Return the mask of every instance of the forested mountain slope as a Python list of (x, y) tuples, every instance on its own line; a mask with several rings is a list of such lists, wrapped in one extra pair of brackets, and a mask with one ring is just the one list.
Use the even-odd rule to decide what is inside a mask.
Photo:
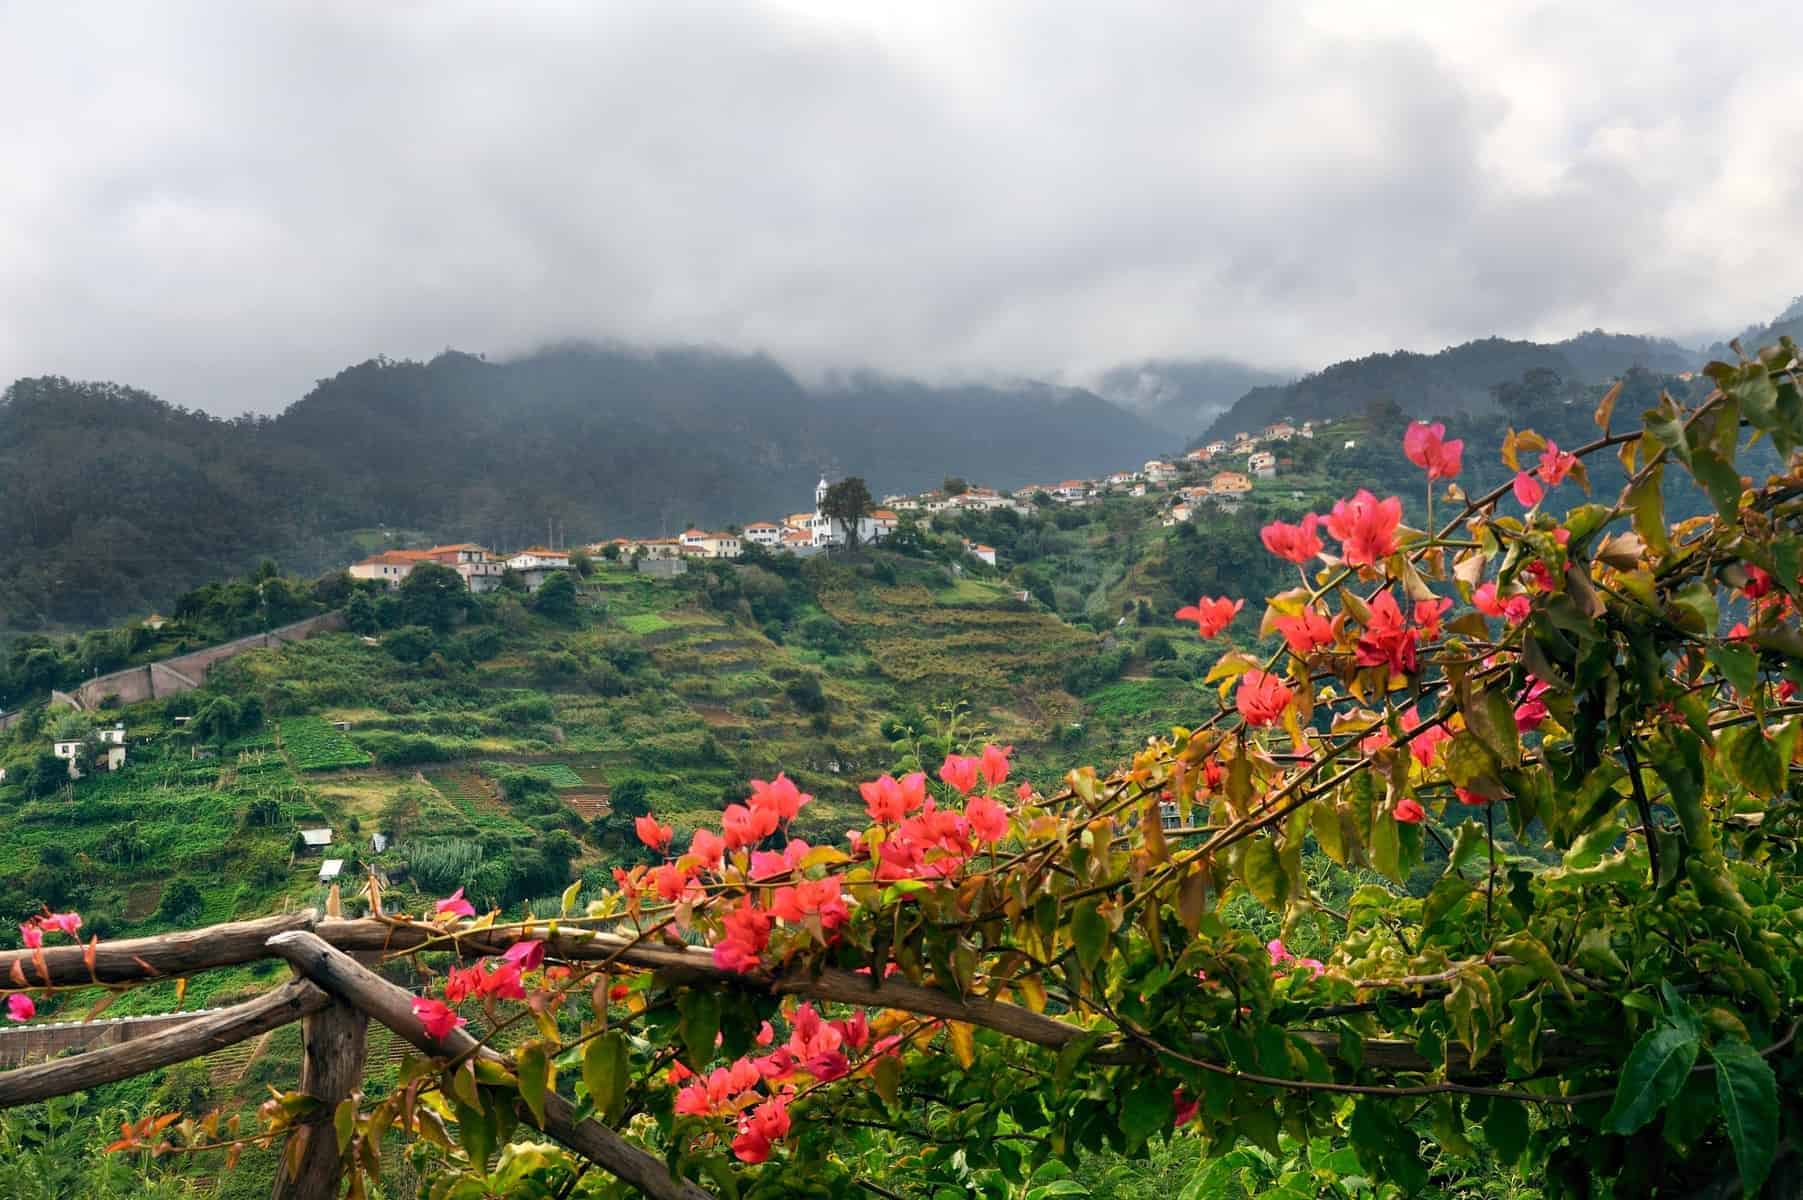
[(1682, 372), (1698, 365), (1699, 358), (1670, 340), (1604, 333), (1600, 329), (1554, 344), (1491, 338), (1464, 343), (1430, 355), (1401, 351), (1342, 361), (1288, 385), (1255, 388), (1244, 395), (1192, 443), (1200, 444), (1242, 431), (1252, 433), (1279, 417), (1320, 420), (1359, 415), (1374, 403), (1392, 403), (1409, 415), (1442, 416), (1487, 408), (1493, 389), (1537, 369), (1552, 371), (1568, 382), (1599, 383), (1636, 367), (1658, 372)]
[(1004, 486), (1137, 463), (1164, 448), (1168, 437), (1089, 392), (1040, 386), (939, 388), (862, 375), (810, 390), (769, 359), (689, 351), (645, 352), (566, 346), (502, 364), (450, 351), (427, 363), (373, 360), (340, 372), (277, 417), (226, 421), (174, 408), (129, 388), (51, 378), (20, 380), (0, 400), (0, 628), (90, 623), (163, 605), (194, 584), (245, 569), (267, 554), (308, 572), (342, 564), (367, 550), (352, 534), (378, 525), (508, 545), (544, 538), (550, 521), (572, 540), (743, 521), (802, 509), (819, 474), (861, 474), (880, 490), (921, 488), (956, 473)]

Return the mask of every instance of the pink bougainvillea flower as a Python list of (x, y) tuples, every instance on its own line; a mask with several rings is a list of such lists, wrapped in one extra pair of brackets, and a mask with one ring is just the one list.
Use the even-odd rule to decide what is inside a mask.
[(670, 845), (675, 833), (670, 826), (659, 823), (652, 815), (642, 815), (634, 818), (634, 826), (637, 837), (646, 846), (657, 853), (664, 853)]
[(773, 812), (778, 823), (792, 820), (798, 815), (800, 808), (812, 802), (813, 796), (801, 792), (785, 774), (779, 773), (775, 781), (751, 780), (752, 795), (747, 803), (754, 812)]
[(1013, 751), (1013, 746), (999, 747), (993, 744), (986, 744), (981, 754), (979, 768), (983, 777), (990, 787), (997, 787), (1006, 782), (1010, 769), (1009, 758)]
[(1548, 488), (1556, 487), (1564, 481), (1578, 462), (1576, 455), (1561, 451), (1556, 443), (1549, 439), (1539, 461), (1538, 472), (1540, 478)]
[(454, 1005), (478, 993), (483, 974), (480, 962), (467, 967), (453, 968), (446, 977), (444, 989), (444, 997), (447, 1002)]
[(1404, 434), (1404, 453), (1413, 464), (1427, 471), (1429, 480), (1454, 478), (1460, 473), (1463, 442), (1459, 440), (1444, 440), (1445, 426), (1441, 423), (1428, 424), (1417, 421), (1412, 423)]
[(790, 924), (802, 924), (812, 917), (818, 918), (823, 930), (830, 931), (843, 925), (850, 918), (840, 877), (829, 876), (818, 880), (804, 880), (796, 884), (778, 888), (771, 898), (770, 911), (774, 916)]
[(1333, 644), (1334, 634), (1330, 620), (1312, 609), (1305, 609), (1295, 616), (1274, 618), (1273, 624), (1284, 640), (1290, 652), (1300, 658), (1305, 658), (1315, 650)]
[(22, 992), (14, 992), (7, 997), (7, 1018), (14, 1022), (26, 1022), (36, 1015), (35, 1001), (27, 994)]
[(1442, 621), (1446, 613), (1451, 609), (1453, 602), (1450, 598), (1417, 600), (1414, 606), (1413, 619), (1420, 628), (1421, 637), (1431, 642), (1440, 639), (1443, 633)]
[(1177, 621), (1192, 621), (1196, 623), (1200, 636), (1206, 639), (1212, 639), (1227, 628), (1244, 605), (1244, 600), (1231, 600), (1225, 597), (1215, 598), (1202, 597), (1195, 604), (1181, 607), (1174, 615)]
[(1394, 816), (1398, 822), (1413, 824), (1420, 823), (1425, 815), (1425, 811), (1419, 803), (1412, 797), (1405, 796), (1395, 805)]
[(1513, 492), (1517, 500), (1523, 507), (1533, 509), (1543, 498), (1546, 490), (1535, 477), (1527, 472), (1517, 472), (1512, 484)]
[(476, 914), (473, 906), (464, 896), (464, 889), (460, 886), (451, 896), (436, 902), (436, 914), (445, 915), (468, 917), (472, 917)]
[(726, 849), (731, 850), (754, 845), (777, 831), (779, 818), (774, 806), (766, 805), (754, 808), (741, 804), (730, 804), (722, 814), (722, 826)]
[(1337, 500), (1326, 520), (1327, 531), (1342, 543), (1342, 557), (1350, 565), (1372, 565), (1394, 553), (1396, 546), (1396, 533), (1401, 521), (1401, 500), (1393, 496), (1380, 501), (1369, 490), (1361, 489), (1350, 500)]
[(442, 1040), (456, 1029), (466, 1024), (465, 1019), (443, 1002), (424, 997), (411, 1000), (412, 1011), (420, 1019), (427, 1034), (435, 1039)]
[(1486, 583), (1473, 590), (1473, 605), (1484, 615), (1504, 617), (1510, 624), (1519, 624), (1531, 614), (1532, 602), (1527, 596), (1518, 594), (1505, 599), (1499, 599), (1496, 584)]
[(774, 919), (771, 913), (758, 909), (748, 897), (739, 907), (728, 912), (723, 919), (726, 934), (713, 946), (712, 953), (715, 965), (724, 969), (744, 973), (756, 968), (762, 951), (767, 947)]
[(768, 1159), (774, 1145), (788, 1135), (791, 1125), (787, 1109), (788, 1098), (779, 1094), (764, 1102), (741, 1120), (738, 1134), (732, 1142), (733, 1153), (740, 1161), (750, 1164), (762, 1163)]
[(1243, 675), (1236, 693), (1236, 708), (1248, 724), (1256, 727), (1273, 725), (1279, 721), (1294, 695), (1279, 676), (1253, 668)]
[(1316, 530), (1321, 519), (1318, 514), (1308, 513), (1295, 525), (1275, 521), (1261, 529), (1261, 539), (1267, 549), (1275, 556), (1299, 565), (1305, 564), (1321, 554), (1323, 543)]
[(516, 962), (504, 961), (495, 964), (481, 976), (478, 985), (478, 992), (484, 999), (505, 999), (522, 1000), (526, 998), (522, 980), (522, 969)]
[(36, 920), (46, 930), (54, 930), (76, 939), (83, 922), (79, 913), (73, 912), (53, 913), (47, 912)]
[(1399, 606), (1387, 588), (1375, 597), (1370, 606), (1371, 616), (1356, 644), (1356, 660), (1359, 666), (1387, 666), (1394, 673), (1410, 674), (1417, 669), (1417, 632), (1408, 627)]
[(34, 949), (40, 948), (43, 943), (43, 931), (34, 918), (19, 926), (22, 941), (25, 948)]
[(941, 766), (938, 773), (940, 780), (960, 792), (967, 795), (976, 787), (979, 772), (980, 760), (975, 757), (948, 754)]
[[(1408, 745), (1411, 755), (1425, 769), (1431, 767), (1440, 745), (1451, 740), (1453, 735), (1447, 731), (1443, 725), (1438, 725), (1409, 738)], [(1409, 724), (1411, 728), (1416, 724), (1411, 711)]]
[(538, 969), (542, 965), (546, 952), (546, 942), (536, 938), (529, 938), (514, 943), (503, 955), (503, 960), (516, 965), (523, 973)]
[(1017, 799), (1023, 803), (1030, 802), (1033, 798), (1034, 792), (1030, 782), (1021, 782), (1016, 790)]
[(692, 835), (689, 853), (701, 868), (709, 870), (717, 870), (721, 864), (726, 848), (725, 840), (710, 830), (703, 828), (697, 828)]
[(974, 796), (967, 802), (964, 815), (974, 836), (983, 843), (994, 843), (1002, 839), (1008, 831), (1008, 812), (1001, 804), (985, 796)]
[(1546, 682), (1537, 681), (1525, 692), (1521, 703), (1517, 705), (1514, 715), (1518, 732), (1531, 732), (1538, 729), (1550, 713), (1542, 697), (1550, 689)]
[(1295, 956), (1280, 939), (1273, 939), (1266, 948), (1273, 967), (1302, 967), (1310, 970), (1314, 977), (1319, 978), (1325, 971), (1325, 965), (1317, 959)]
[(923, 772), (913, 772), (899, 780), (886, 773), (875, 781), (859, 784), (860, 791), (871, 819), (879, 823), (890, 824), (900, 821), (909, 813), (921, 807), (926, 797), (926, 778)]

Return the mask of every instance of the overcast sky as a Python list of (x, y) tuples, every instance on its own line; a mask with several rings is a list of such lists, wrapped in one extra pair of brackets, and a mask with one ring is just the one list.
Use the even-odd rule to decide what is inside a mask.
[(570, 335), (765, 350), (803, 369), (862, 364), (922, 375), (1013, 373), (1069, 379), (1135, 357), (1224, 355), (1289, 367), (1399, 346), (1427, 350), (1487, 333), (1554, 338), (1594, 326), (1702, 340), (1772, 315), (1803, 287), (1803, 82), (1787, 7), (1634, 2), (1557, 5), (1310, 3), (731, 2), (431, 3), (0, 3), (0, 373), (114, 378), (214, 412), (278, 409), (339, 368), (374, 355), (427, 356), (447, 346), (502, 355)]

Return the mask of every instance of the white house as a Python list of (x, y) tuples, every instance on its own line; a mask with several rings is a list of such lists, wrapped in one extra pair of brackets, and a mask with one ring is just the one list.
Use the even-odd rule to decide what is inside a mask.
[(1107, 477), (1107, 482), (1110, 486), (1125, 487), (1137, 481), (1140, 477), (1138, 472), (1128, 471), (1117, 471)]
[(1294, 425), (1287, 421), (1278, 421), (1264, 427), (1263, 438), (1268, 441), (1288, 441), (1297, 436), (1298, 431)]
[(1277, 472), (1276, 456), (1268, 451), (1259, 451), (1254, 453), (1249, 457), (1248, 466), (1249, 473), (1255, 478), (1274, 478)]
[(966, 551), (990, 566), (996, 566), (996, 551), (992, 546), (968, 541), (964, 543)]
[(782, 537), (782, 528), (774, 523), (761, 521), (749, 524), (744, 527), (741, 534), (743, 541), (765, 547), (775, 547), (781, 544)]
[(567, 569), (571, 566), (568, 551), (535, 546), (518, 551), (506, 560), (506, 565), (516, 570), (551, 569)]
[(1222, 440), (1218, 440), (1208, 444), (1205, 448), (1209, 457), (1213, 457), (1227, 454), (1229, 451), (1229, 446), (1227, 442)]
[(1088, 498), (1091, 489), (1088, 481), (1069, 480), (1059, 483), (1051, 493), (1055, 499), (1066, 502), (1079, 501)]
[(1161, 522), (1164, 527), (1170, 527), (1190, 520), (1192, 516), (1192, 510), (1189, 504), (1179, 503), (1168, 510)]
[(737, 559), (742, 551), (741, 537), (725, 532), (709, 532), (697, 544), (707, 557), (718, 559)]
[(1190, 450), (1186, 453), (1185, 458), (1193, 462), (1206, 462), (1212, 455), (1212, 451), (1205, 446)]
[(326, 859), (321, 864), (318, 874), (318, 883), (325, 884), (335, 881), (341, 874), (345, 861), (341, 859)]
[(1171, 463), (1161, 460), (1150, 460), (1144, 464), (1143, 471), (1144, 478), (1151, 483), (1165, 483), (1173, 480), (1178, 476), (1177, 468)]
[(333, 830), (329, 827), (319, 827), (299, 830), (303, 844), (308, 851), (322, 851), (333, 842)]
[(420, 552), (391, 550), (382, 552), (355, 563), (347, 571), (352, 578), (381, 581), (390, 589), (398, 587), (407, 577), (418, 563), (424, 560)]

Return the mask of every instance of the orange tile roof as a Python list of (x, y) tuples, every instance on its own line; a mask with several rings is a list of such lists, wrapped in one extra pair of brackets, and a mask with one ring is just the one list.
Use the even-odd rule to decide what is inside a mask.
[(887, 509), (876, 509), (870, 514), (874, 519), (893, 520), (899, 520), (898, 516), (894, 511)]

